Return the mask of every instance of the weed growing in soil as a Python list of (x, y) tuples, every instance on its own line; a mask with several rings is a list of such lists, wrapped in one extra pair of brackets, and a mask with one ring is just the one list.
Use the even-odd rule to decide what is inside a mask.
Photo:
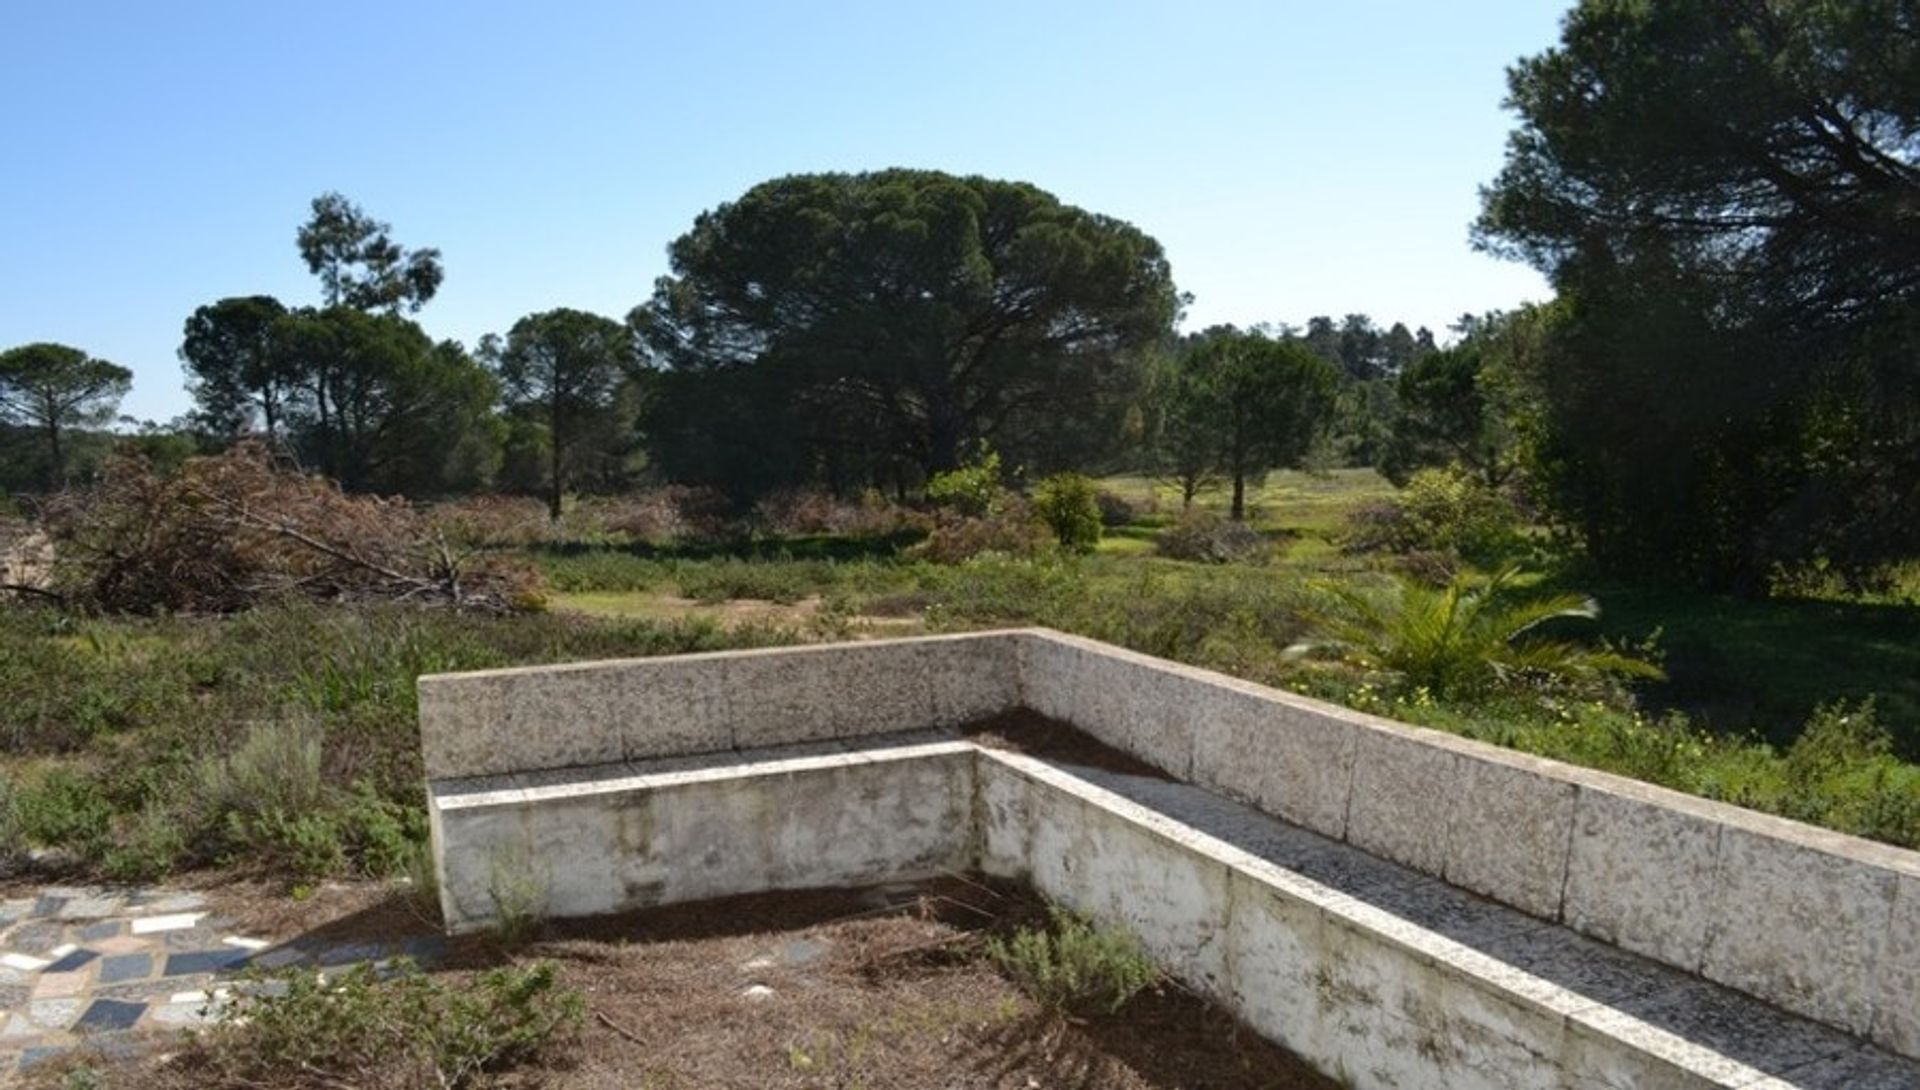
[(1006, 938), (991, 937), (985, 946), (989, 957), (1041, 1006), (1066, 1014), (1115, 1013), (1127, 1002), (1158, 979), (1158, 972), (1135, 935), (1121, 928), (1103, 927), (1056, 905), (1049, 908), (1051, 928), (1022, 927)]
[(578, 1032), (586, 1009), (583, 997), (559, 984), (554, 967), (546, 963), (492, 969), (464, 980), (427, 975), (403, 959), (382, 973), (365, 964), (333, 978), (314, 970), (261, 979), (280, 982), (284, 990), (255, 987), (224, 1009), (217, 1025), (196, 1041), (180, 1061), (200, 1073), (199, 1085), (214, 1088), (367, 1085), (409, 1090), (482, 1087), (496, 1076), (537, 1061), (548, 1049)]

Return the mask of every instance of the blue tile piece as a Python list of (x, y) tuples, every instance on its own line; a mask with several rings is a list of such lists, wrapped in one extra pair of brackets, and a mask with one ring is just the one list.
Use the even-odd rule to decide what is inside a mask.
[(33, 918), (43, 919), (57, 915), (66, 904), (69, 898), (49, 895), (44, 895), (37, 898), (29, 914)]
[(20, 1071), (24, 1072), (44, 1061), (65, 1053), (67, 1049), (60, 1046), (42, 1046), (26, 1049), (21, 1055), (18, 1066)]
[(104, 959), (99, 970), (97, 983), (104, 985), (147, 978), (153, 972), (153, 958), (151, 954), (137, 953), (109, 956)]
[(85, 949), (79, 949), (71, 952), (47, 966), (44, 971), (48, 973), (62, 973), (74, 971), (93, 961), (100, 956), (98, 952)]
[(406, 939), (401, 945), (401, 951), (407, 956), (423, 964), (436, 960), (446, 952), (446, 939), (436, 936)]
[(92, 1003), (72, 1027), (77, 1032), (117, 1031), (131, 1028), (147, 1009), (146, 1004), (110, 999), (99, 999)]
[(250, 954), (240, 950), (204, 950), (191, 952), (171, 954), (167, 957), (163, 974), (169, 977), (223, 972), (239, 968), (244, 965)]
[(350, 944), (322, 949), (316, 957), (317, 963), (324, 967), (335, 967), (378, 959), (382, 954), (382, 948), (375, 944)]
[(96, 941), (115, 937), (119, 935), (123, 926), (121, 922), (116, 920), (108, 920), (86, 926), (78, 931), (78, 938), (82, 941)]

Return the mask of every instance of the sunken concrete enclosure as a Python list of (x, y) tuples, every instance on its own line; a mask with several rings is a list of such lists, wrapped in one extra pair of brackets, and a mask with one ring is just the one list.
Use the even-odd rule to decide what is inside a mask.
[[(1920, 1020), (1920, 855), (1427, 731), (1057, 633), (1026, 631), (609, 662), (421, 678), (420, 714), (443, 910), (453, 930), (483, 928), (510, 910), (574, 916), (764, 890), (860, 884), (971, 870), (1024, 879), (1055, 900), (1137, 932), (1166, 970), (1308, 1060), (1363, 1087), (1920, 1087)], [(1168, 773), (1170, 781), (1127, 776), (976, 746), (953, 729), (1019, 707), (1063, 721)]]

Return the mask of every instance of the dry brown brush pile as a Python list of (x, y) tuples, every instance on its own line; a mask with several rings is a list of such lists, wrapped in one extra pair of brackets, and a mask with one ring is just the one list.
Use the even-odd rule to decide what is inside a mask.
[(272, 598), (295, 597), (335, 601), (404, 601), (503, 612), (538, 604), (539, 580), (531, 568), (500, 556), (471, 533), (450, 532), (399, 499), (344, 494), (334, 483), (277, 459), (261, 444), (243, 444), (221, 455), (191, 460), (171, 475), (157, 472), (140, 458), (122, 457), (110, 463), (98, 485), (57, 497), (45, 518), (56, 549), (52, 588), (72, 604), (113, 613), (233, 612)]

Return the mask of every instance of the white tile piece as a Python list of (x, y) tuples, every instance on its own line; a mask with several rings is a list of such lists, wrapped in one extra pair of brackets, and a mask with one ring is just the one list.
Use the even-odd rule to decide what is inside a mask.
[(10, 953), (0, 956), (0, 965), (25, 972), (36, 972), (53, 963), (49, 960), (44, 960), (25, 955), (14, 953)]
[(222, 940), (225, 945), (249, 951), (256, 951), (264, 949), (270, 945), (269, 941), (238, 936), (228, 936)]
[(56, 961), (74, 952), (78, 947), (74, 944), (68, 943), (53, 948), (48, 954), (49, 958)]
[(206, 914), (202, 913), (182, 913), (177, 914), (138, 918), (131, 921), (130, 928), (132, 934), (138, 935), (191, 928)]

